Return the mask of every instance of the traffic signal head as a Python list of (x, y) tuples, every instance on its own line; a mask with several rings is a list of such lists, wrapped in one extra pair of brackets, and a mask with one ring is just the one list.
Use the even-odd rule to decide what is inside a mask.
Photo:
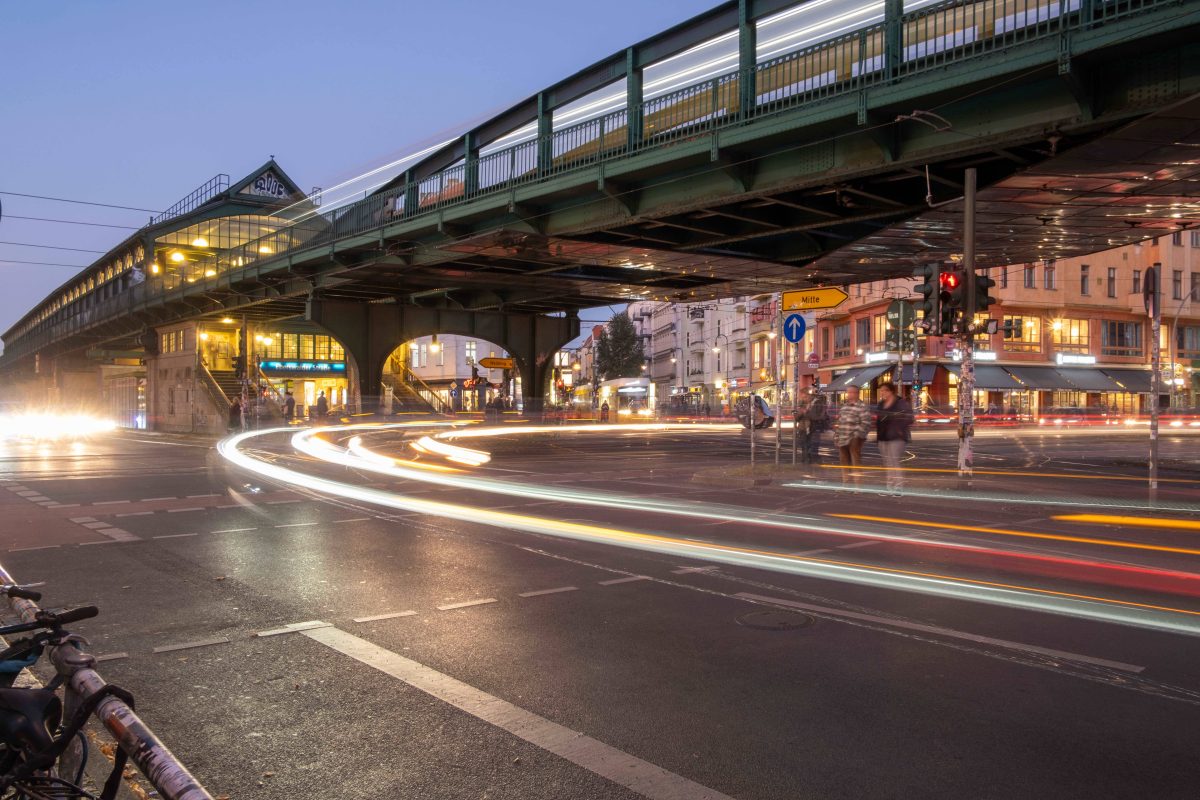
[(929, 264), (914, 269), (913, 276), (922, 281), (916, 288), (921, 297), (916, 304), (916, 309), (922, 313), (923, 320), (930, 320), (936, 318), (938, 305), (940, 264)]
[(975, 285), (974, 290), (973, 305), (970, 310), (974, 313), (986, 312), (987, 308), (996, 302), (995, 298), (990, 296), (989, 290), (996, 285), (996, 281), (985, 273), (977, 273), (975, 276)]
[(953, 269), (939, 273), (940, 299), (943, 306), (959, 309), (966, 308), (966, 277), (964, 271), (957, 269)]

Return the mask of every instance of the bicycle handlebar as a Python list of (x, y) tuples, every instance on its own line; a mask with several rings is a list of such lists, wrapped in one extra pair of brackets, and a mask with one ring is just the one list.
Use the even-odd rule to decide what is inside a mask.
[(10, 597), (37, 601), (41, 599), (42, 593), (17, 585), (7, 585), (0, 588), (0, 593), (4, 594)]
[(95, 606), (83, 606), (57, 613), (45, 611), (38, 612), (37, 621), (43, 624), (56, 627), (77, 621), (98, 616), (100, 610)]

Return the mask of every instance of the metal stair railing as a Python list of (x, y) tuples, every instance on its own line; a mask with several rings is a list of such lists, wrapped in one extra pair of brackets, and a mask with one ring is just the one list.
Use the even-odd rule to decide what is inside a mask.
[(393, 360), (393, 377), (397, 377), (429, 405), (434, 412), (442, 414), (454, 414), (453, 408), (434, 390), (405, 364), (397, 360)]
[(198, 367), (198, 372), (201, 378), (201, 381), (208, 391), (212, 400), (222, 410), (226, 409), (231, 405), (232, 401), (225, 393), (211, 372), (205, 364), (200, 363)]

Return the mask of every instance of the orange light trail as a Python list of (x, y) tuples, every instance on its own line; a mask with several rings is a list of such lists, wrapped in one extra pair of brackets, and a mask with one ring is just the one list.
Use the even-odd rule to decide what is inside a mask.
[(1115, 540), (1021, 531), (944, 523), (909, 520), (863, 515), (830, 513), (826, 515), (837, 518), (912, 526), (919, 526), (932, 528), (999, 535), (1105, 546), (1191, 555), (1200, 555), (1200, 550), (1120, 541)]
[[(979, 475), (1062, 478), (1088, 480), (1131, 481), (1145, 482), (1146, 478), (1142, 476), (1082, 475), (1078, 474), (974, 469), (972, 474)], [(853, 466), (836, 464), (820, 464), (825, 469), (884, 470), (888, 467), (869, 465), (857, 465)], [(906, 467), (901, 467), (906, 472), (947, 473), (958, 473), (958, 468)], [(1159, 478), (1159, 482), (1195, 484), (1200, 481), (1189, 479), (1179, 479)]]
[(1200, 531), (1200, 521), (1174, 519), (1092, 514), (1075, 514), (1071, 515), (1057, 515), (1050, 518), (1060, 521), (1100, 524), (1136, 526), (1141, 527), (1192, 531)]

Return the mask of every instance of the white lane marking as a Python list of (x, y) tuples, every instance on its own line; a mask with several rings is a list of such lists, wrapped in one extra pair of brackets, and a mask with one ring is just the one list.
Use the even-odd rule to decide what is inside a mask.
[(139, 502), (153, 502), (158, 501), (175, 500), (179, 498), (172, 496), (167, 497), (162, 497), (144, 498)]
[(84, 528), (94, 529), (107, 528), (111, 527), (110, 523), (104, 522), (95, 521), (91, 522), (81, 523)]
[(286, 500), (268, 501), (264, 504), (271, 505), (288, 504), (304, 502), (303, 500), (299, 499), (294, 499), (290, 500)]
[(108, 544), (117, 543), (117, 540), (113, 539), (104, 539), (104, 540), (81, 542), (80, 541), (79, 546), (87, 546)]
[(70, 521), (77, 523), (95, 522), (96, 521), (94, 517), (87, 516), (85, 517), (80, 517), (70, 518)]
[(140, 537), (122, 529), (114, 527), (96, 528), (94, 532), (108, 537), (114, 541), (141, 541)]
[(130, 500), (112, 500), (108, 501), (97, 501), (92, 503), (92, 505), (106, 505), (127, 504), (131, 502)]
[(320, 524), (319, 522), (300, 522), (298, 523), (279, 524), (274, 526), (276, 528), (284, 528), (306, 526), (310, 526)]
[(34, 490), (26, 490), (17, 490), (16, 494), (23, 497), (30, 497), (41, 494)]
[(201, 640), (179, 644), (165, 645), (153, 648), (152, 652), (157, 653), (171, 652), (181, 650), (210, 646), (219, 644), (230, 643), (229, 639), (225, 637), (217, 637), (209, 639)]
[(1023, 643), (968, 633), (963, 631), (839, 609), (808, 604), (785, 599), (740, 592), (734, 596), (744, 599), (806, 610), (826, 615), (854, 619), (884, 626), (916, 631), (929, 634), (1035, 653), (1061, 659), (1087, 663), (1134, 673), (1141, 673), (1146, 667)]
[(356, 518), (337, 520), (333, 520), (332, 523), (344, 523), (365, 521), (369, 521), (373, 518), (369, 517), (359, 517), (361, 518)]
[(205, 509), (201, 507), (185, 507), (187, 508), (167, 509), (167, 513), (176, 513), (189, 512), (204, 511)]
[(733, 800), (728, 796), (540, 716), (417, 662), (394, 653), (334, 627), (306, 630), (303, 635), (357, 661), (386, 674), (566, 760), (652, 800)]
[(698, 573), (704, 573), (713, 571), (718, 569), (720, 567), (714, 566), (705, 566), (703, 567), (684, 567), (676, 570), (672, 570), (672, 574), (683, 575), (681, 574)]
[(286, 625), (282, 628), (268, 630), (259, 632), (254, 635), (257, 637), (269, 637), (325, 627), (331, 627), (330, 623), (315, 620)]
[(186, 498), (190, 499), (203, 498), (219, 497), (223, 495), (213, 493), (209, 493), (207, 494), (202, 494), (186, 495)]
[(415, 616), (418, 612), (410, 610), (395, 612), (352, 619), (357, 623), (361, 623), (384, 620), (402, 617)]
[(233, 504), (219, 505), (213, 507), (219, 509), (224, 509), (237, 508), (241, 505), (237, 503)]
[(53, 507), (62, 508), (72, 508), (79, 507), (80, 503), (60, 503)]
[(197, 536), (197, 533), (193, 532), (194, 533), (186, 533), (163, 535), (157, 535), (150, 538), (154, 539), (164, 539), (179, 538)]
[(649, 576), (639, 575), (632, 576), (608, 580), (600, 581), (597, 584), (603, 586), (608, 586), (638, 581), (653, 580)]
[(117, 514), (114, 516), (119, 517), (129, 517), (136, 516), (151, 515), (156, 512), (148, 511), (141, 511), (137, 512), (129, 512)]
[(110, 661), (128, 658), (130, 656), (125, 652), (117, 652), (113, 653), (93, 656), (96, 662), (101, 662)]
[(549, 589), (532, 591), (517, 594), (519, 597), (526, 598), (574, 591), (578, 591), (578, 587), (574, 586), (565, 586)]
[(61, 547), (61, 545), (47, 545), (45, 546), (40, 546), (17, 548), (10, 549), (8, 552), (17, 552), (32, 551), (50, 549), (57, 549)]
[(477, 600), (437, 606), (437, 610), (444, 611), (457, 609), (486, 604), (496, 603), (498, 600), (494, 598), (486, 598)]
[(855, 542), (838, 546), (838, 549), (850, 549), (857, 548), (879, 544), (880, 540), (870, 540), (866, 541)]
[(255, 527), (247, 527), (245, 528), (226, 529), (220, 530), (215, 530), (211, 533), (222, 533), (241, 532), (254, 531), (258, 529)]

